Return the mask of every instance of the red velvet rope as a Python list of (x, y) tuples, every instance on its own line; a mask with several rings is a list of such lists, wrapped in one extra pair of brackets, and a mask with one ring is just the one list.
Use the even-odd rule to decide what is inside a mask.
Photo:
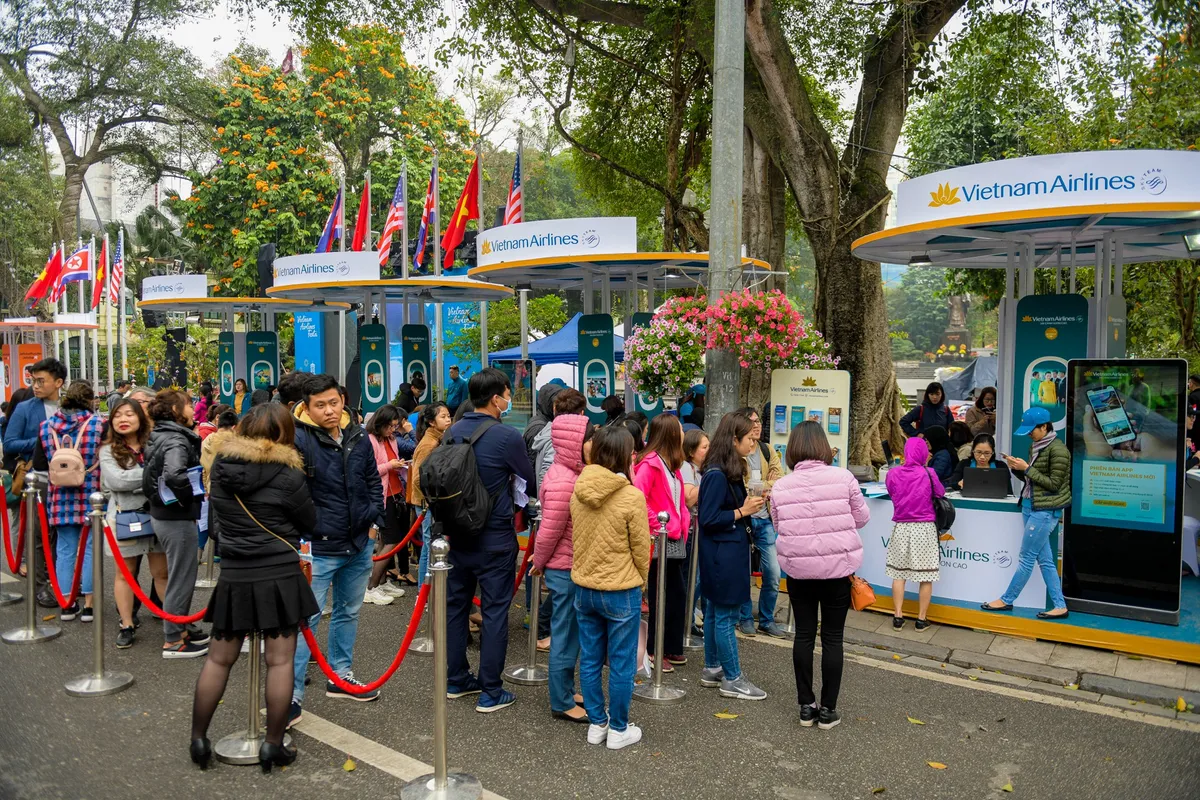
[(18, 576), (25, 542), (25, 507), (23, 502), (20, 506), (18, 528), (18, 538), (15, 553), (11, 543), (11, 529), (7, 509), (3, 509), (3, 517), (2, 522), (5, 553), (10, 572)]
[(424, 517), (427, 512), (423, 511), (417, 518), (404, 539), (389, 551), (385, 553), (372, 557), (373, 562), (385, 561), (393, 556), (409, 543), (420, 529)]
[(120, 556), (119, 544), (110, 528), (106, 524), (104, 532), (114, 556), (114, 560), (124, 579), (135, 595), (148, 610), (155, 616), (172, 623), (185, 625), (196, 622), (203, 618), (208, 609), (202, 609), (197, 613), (185, 616), (169, 614), (151, 601), (144, 593), (136, 579), (130, 572), (124, 558)]
[(49, 540), (48, 521), (44, 504), (39, 503), (38, 507), (41, 532), (50, 586), (60, 607), (65, 610), (72, 605), (79, 596), (79, 591), (81, 587), (81, 578), (84, 560), (88, 543), (90, 525), (84, 524), (81, 528), (71, 592), (67, 598), (62, 595), (58, 581), (55, 564), (54, 551)]
[(420, 588), (407, 630), (400, 647), (390, 666), (381, 677), (364, 686), (348, 683), (331, 669), (312, 631), (307, 627), (300, 629), (322, 672), (336, 686), (347, 693), (359, 695), (375, 691), (387, 682), (401, 665), (417, 632), (426, 604), (430, 589), (430, 583), (425, 583)]
[(528, 571), (533, 554), (536, 535), (532, 527), (528, 538), (521, 567), (518, 573), (514, 586), (513, 597), (517, 596), (521, 583), (525, 578)]

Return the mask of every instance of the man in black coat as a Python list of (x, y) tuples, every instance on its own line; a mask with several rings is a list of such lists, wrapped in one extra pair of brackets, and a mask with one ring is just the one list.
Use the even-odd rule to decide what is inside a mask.
[(413, 376), (412, 381), (401, 384), (393, 405), (403, 411), (405, 415), (412, 414), (420, 403), (420, 399), (424, 394), (426, 387), (425, 379), (419, 374)]
[[(312, 543), (312, 589), (319, 605), (323, 607), (331, 590), (334, 603), (328, 639), (330, 667), (347, 682), (362, 685), (353, 678), (351, 668), (359, 611), (362, 606), (372, 566), (372, 543), (383, 523), (382, 486), (371, 443), (364, 430), (349, 418), (336, 379), (325, 374), (312, 376), (304, 386), (304, 400), (293, 409), (296, 426), (295, 444), (304, 462), (309, 490), (318, 515)], [(309, 654), (306, 641), (299, 641), (295, 654), (293, 696), (288, 725), (299, 721)], [(350, 694), (327, 681), (326, 696), (364, 702), (377, 699), (380, 693)], [(320, 613), (309, 620), (309, 627), (315, 632), (320, 621)]]

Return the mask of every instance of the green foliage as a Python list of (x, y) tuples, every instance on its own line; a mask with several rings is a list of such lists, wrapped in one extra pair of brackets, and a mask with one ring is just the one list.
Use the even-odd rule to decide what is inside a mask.
[[(49, 179), (40, 138), (34, 132), (18, 98), (0, 85), (0, 269), (4, 269), (0, 285), (14, 317), (24, 313), (18, 309), (25, 291), (44, 265), (51, 243), (51, 220), (55, 214), (58, 196), (61, 191), (61, 179)], [(3, 267), (11, 264), (16, 280)]]
[[(947, 285), (944, 271), (930, 268), (911, 268), (903, 273), (899, 286), (885, 292), (889, 318), (893, 333), (900, 334), (920, 353), (932, 352), (936, 350), (947, 323)], [(896, 345), (897, 337), (892, 336), (893, 353), (901, 345)]]
[[(520, 312), (516, 298), (488, 304), (488, 327), (489, 353), (517, 346), (520, 342)], [(560, 330), (568, 320), (561, 296), (557, 294), (548, 294), (527, 300), (528, 327), (530, 331), (540, 332), (543, 336), (552, 334)], [(471, 324), (465, 326), (443, 342), (449, 357), (464, 361), (478, 361), (481, 355), (478, 310), (472, 310), (469, 316)]]

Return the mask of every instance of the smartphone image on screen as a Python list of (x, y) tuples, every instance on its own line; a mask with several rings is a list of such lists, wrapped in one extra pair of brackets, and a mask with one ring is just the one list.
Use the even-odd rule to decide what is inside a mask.
[(841, 414), (841, 408), (830, 407), (828, 410), (828, 433), (835, 435), (840, 434)]
[(794, 428), (804, 421), (805, 417), (806, 408), (802, 406), (791, 406), (791, 412), (790, 427)]
[(774, 409), (774, 434), (785, 435), (788, 433), (787, 422), (787, 407), (783, 405), (776, 405)]
[(1106, 385), (1097, 389), (1087, 390), (1087, 396), (1096, 420), (1102, 434), (1109, 445), (1114, 445), (1133, 440), (1137, 436), (1119, 395), (1113, 386)]

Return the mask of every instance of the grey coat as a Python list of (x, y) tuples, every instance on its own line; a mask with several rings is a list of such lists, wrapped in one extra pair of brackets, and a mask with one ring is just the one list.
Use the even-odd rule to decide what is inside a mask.
[(129, 469), (122, 468), (115, 459), (110, 445), (102, 445), (98, 452), (102, 491), (108, 496), (110, 503), (110, 515), (114, 515), (118, 511), (134, 511), (147, 509), (148, 501), (142, 490), (143, 466), (138, 464)]

